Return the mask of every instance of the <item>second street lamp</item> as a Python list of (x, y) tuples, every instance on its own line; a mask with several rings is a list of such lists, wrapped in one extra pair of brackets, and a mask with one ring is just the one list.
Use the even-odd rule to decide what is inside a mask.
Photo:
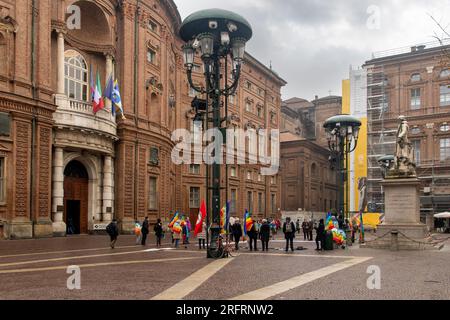
[[(236, 13), (219, 9), (207, 9), (195, 13), (187, 17), (183, 22), (180, 28), (180, 38), (187, 43), (183, 47), (188, 82), (193, 89), (206, 97), (206, 109), (203, 113), (207, 131), (210, 122), (213, 123), (213, 128), (221, 129), (224, 122), (228, 125), (227, 104), (227, 99), (230, 95), (234, 95), (237, 89), (241, 72), (241, 64), (244, 58), (246, 42), (252, 37), (252, 29), (248, 21)], [(207, 192), (208, 212), (212, 211), (211, 236), (208, 252), (208, 258), (217, 258), (221, 255), (217, 247), (217, 241), (220, 233), (221, 185), (221, 168), (216, 159), (208, 169), (207, 178)], [(199, 50), (204, 67), (205, 86), (200, 88), (193, 84), (192, 71), (194, 64), (194, 55)], [(228, 62), (230, 58), (233, 62), (232, 67), (233, 82), (228, 84)], [(222, 148), (216, 139), (215, 153)], [(225, 98), (225, 111), (222, 110), (222, 98)], [(212, 205), (209, 204), (209, 196), (212, 191)], [(224, 64), (224, 75), (220, 72)], [(209, 187), (210, 181), (213, 186)]]
[[(330, 159), (336, 162), (338, 175), (338, 204), (337, 206), (338, 214), (343, 214), (347, 219), (348, 217), (349, 208), (348, 179), (344, 176), (348, 173), (349, 163), (349, 154), (356, 149), (361, 125), (361, 121), (350, 115), (343, 114), (341, 115), (337, 115), (326, 120), (323, 126), (326, 130), (328, 144), (331, 154)], [(346, 195), (345, 208), (344, 206), (344, 183), (346, 187)], [(345, 162), (345, 172), (344, 169), (344, 160)]]

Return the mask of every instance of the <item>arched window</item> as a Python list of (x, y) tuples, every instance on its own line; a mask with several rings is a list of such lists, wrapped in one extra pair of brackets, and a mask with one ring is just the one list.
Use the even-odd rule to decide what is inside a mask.
[(88, 70), (87, 65), (84, 59), (81, 54), (73, 50), (69, 50), (65, 52), (65, 94), (71, 99), (82, 101), (88, 101)]
[(445, 78), (450, 77), (450, 69), (445, 69), (443, 70), (442, 70), (440, 74), (440, 78)]
[(412, 75), (411, 78), (411, 82), (417, 82), (421, 80), (421, 75), (418, 73), (416, 73)]

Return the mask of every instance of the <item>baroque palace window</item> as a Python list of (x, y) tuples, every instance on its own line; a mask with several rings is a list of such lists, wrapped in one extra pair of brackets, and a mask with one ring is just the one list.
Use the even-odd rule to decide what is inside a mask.
[(65, 52), (65, 94), (71, 99), (82, 101), (88, 101), (88, 70), (86, 62), (80, 53), (74, 50), (69, 50)]

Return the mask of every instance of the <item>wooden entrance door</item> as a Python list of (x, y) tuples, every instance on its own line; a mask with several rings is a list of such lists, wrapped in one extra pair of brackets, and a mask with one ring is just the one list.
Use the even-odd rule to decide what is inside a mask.
[(67, 226), (68, 234), (84, 234), (88, 233), (88, 193), (89, 181), (86, 169), (84, 167), (79, 161), (73, 161), (68, 164), (65, 170), (64, 189), (64, 220)]

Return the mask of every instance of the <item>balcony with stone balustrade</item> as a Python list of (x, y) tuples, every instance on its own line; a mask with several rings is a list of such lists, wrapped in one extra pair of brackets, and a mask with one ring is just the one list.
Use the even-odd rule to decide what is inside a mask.
[(115, 118), (111, 112), (111, 107), (107, 106), (95, 114), (94, 115), (92, 103), (91, 103), (70, 99), (65, 96), (57, 95), (55, 98), (55, 102), (58, 107), (54, 115), (55, 127), (60, 128), (68, 128), (71, 130), (80, 130), (84, 132), (90, 132), (108, 136), (113, 139), (117, 138), (117, 128)]

